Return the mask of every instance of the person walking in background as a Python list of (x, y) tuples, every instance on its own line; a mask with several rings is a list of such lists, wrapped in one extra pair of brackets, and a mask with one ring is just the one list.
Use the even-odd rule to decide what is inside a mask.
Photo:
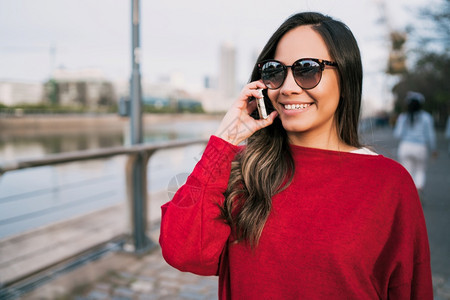
[(420, 195), (422, 195), (426, 180), (426, 169), (430, 151), (435, 156), (437, 155), (436, 148), (436, 136), (432, 116), (421, 108), (425, 100), (424, 96), (420, 93), (409, 91), (406, 96), (407, 112), (400, 113), (394, 129), (394, 136), (400, 140), (397, 153), (399, 161), (408, 171), (412, 177)]
[[(171, 201), (162, 206), (160, 241), (163, 256), (168, 263), (177, 269), (201, 275), (219, 275), (219, 299), (412, 299), (429, 300), (433, 299), (428, 238), (423, 213), (414, 183), (406, 170), (399, 163), (371, 151), (360, 144), (357, 130), (361, 104), (362, 68), (360, 52), (355, 38), (348, 27), (341, 22), (318, 13), (299, 13), (288, 18), (270, 38), (257, 60), (250, 80), (224, 117), (215, 134), (210, 139), (200, 160), (185, 183), (177, 192)], [(258, 103), (262, 117), (253, 116)]]

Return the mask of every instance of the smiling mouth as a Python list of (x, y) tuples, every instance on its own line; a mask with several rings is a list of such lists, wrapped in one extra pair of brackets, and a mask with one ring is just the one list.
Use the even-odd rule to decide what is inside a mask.
[(310, 104), (289, 104), (283, 105), (284, 109), (289, 110), (296, 110), (305, 109), (312, 105), (312, 103), (308, 103)]

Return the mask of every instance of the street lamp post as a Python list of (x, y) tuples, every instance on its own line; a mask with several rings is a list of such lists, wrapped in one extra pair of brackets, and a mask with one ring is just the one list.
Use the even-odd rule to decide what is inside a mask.
[[(127, 182), (128, 190), (128, 197), (130, 201), (131, 213), (131, 221), (134, 253), (143, 253), (153, 248), (156, 244), (147, 237), (147, 186), (146, 171), (148, 160), (150, 156), (140, 152), (127, 162), (128, 175)], [(139, 8), (140, 0), (131, 0), (132, 9), (131, 13), (132, 27), (132, 71), (130, 83), (130, 127), (131, 145), (140, 144), (143, 142), (142, 122), (142, 98), (140, 68), (140, 60), (141, 56), (139, 35), (140, 15)]]
[(131, 98), (131, 116), (130, 120), (131, 124), (131, 144), (139, 144), (143, 142), (142, 127), (142, 114), (141, 87), (140, 64), (141, 53), (140, 48), (139, 28), (140, 24), (140, 17), (139, 4), (140, 0), (131, 0), (132, 4), (132, 54), (132, 71), (130, 88)]

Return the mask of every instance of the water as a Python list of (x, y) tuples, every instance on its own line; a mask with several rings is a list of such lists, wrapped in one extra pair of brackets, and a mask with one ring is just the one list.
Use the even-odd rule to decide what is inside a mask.
[[(85, 161), (26, 169), (8, 172), (0, 177), (0, 238), (6, 237), (113, 205), (126, 200), (125, 170), (126, 155), (111, 158)], [(97, 132), (47, 135), (43, 134), (35, 134), (27, 136), (17, 136), (0, 139), (0, 163), (22, 159), (41, 157), (47, 154), (118, 146), (127, 144), (127, 130), (121, 132)], [(201, 153), (204, 146), (194, 145), (182, 148), (158, 151), (151, 158), (148, 165), (148, 185), (150, 193), (168, 189), (169, 182), (178, 175), (191, 172)], [(151, 143), (156, 141), (195, 138), (208, 138), (218, 126), (218, 121), (176, 121), (158, 124), (144, 130), (144, 143)]]

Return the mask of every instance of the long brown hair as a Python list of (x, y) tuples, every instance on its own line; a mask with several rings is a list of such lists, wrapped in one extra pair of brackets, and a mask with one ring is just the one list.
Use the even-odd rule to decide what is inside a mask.
[[(247, 145), (232, 163), (228, 187), (225, 193), (225, 201), (221, 209), (221, 217), (227, 221), (235, 232), (237, 241), (247, 241), (253, 248), (257, 245), (265, 223), (270, 213), (272, 206), (272, 197), (288, 186), (292, 179), (295, 169), (287, 134), (282, 125), (281, 121), (278, 117), (273, 124), (254, 133), (247, 141)], [(337, 62), (341, 86), (340, 100), (335, 115), (339, 138), (347, 144), (356, 147), (360, 147), (357, 128), (359, 119), (362, 87), (362, 67), (360, 53), (356, 40), (347, 26), (341, 22), (319, 13), (307, 12), (295, 14), (286, 20), (271, 37), (258, 58), (257, 62), (273, 58), (279, 41), (287, 32), (299, 26), (309, 25), (322, 36), (330, 52), (331, 57)], [(253, 70), (250, 82), (261, 79), (256, 63)], [(274, 110), (266, 92), (264, 94), (267, 108)]]

